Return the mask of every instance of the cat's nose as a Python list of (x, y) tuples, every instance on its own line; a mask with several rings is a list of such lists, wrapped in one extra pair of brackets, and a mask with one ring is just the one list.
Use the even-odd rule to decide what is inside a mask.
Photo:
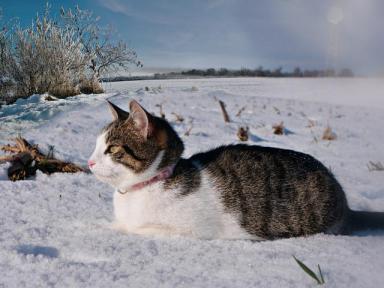
[(88, 164), (89, 168), (90, 168), (96, 164), (94, 161), (90, 160), (88, 160)]

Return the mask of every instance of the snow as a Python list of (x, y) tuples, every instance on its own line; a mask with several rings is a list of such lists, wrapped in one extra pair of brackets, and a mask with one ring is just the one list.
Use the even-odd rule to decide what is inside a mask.
[[(110, 224), (113, 220), (112, 195), (113, 188), (99, 182), (93, 176), (82, 173), (45, 175), (39, 172), (33, 179), (16, 182), (6, 181), (6, 164), (0, 166), (0, 268), (2, 272), (0, 287), (280, 287), (313, 287), (316, 283), (298, 267), (291, 255), (294, 255), (314, 270), (320, 264), (328, 287), (381, 287), (384, 280), (384, 231), (366, 232), (350, 236), (315, 235), (311, 237), (260, 242), (211, 240), (207, 241), (183, 238), (160, 238), (123, 234), (112, 229)], [(384, 172), (367, 170), (368, 161), (384, 161), (383, 139), (384, 107), (383, 82), (377, 79), (272, 79), (241, 78), (237, 79), (214, 79), (118, 82), (106, 84), (108, 93), (99, 95), (82, 95), (58, 101), (46, 101), (44, 95), (36, 95), (0, 109), (0, 144), (9, 143), (9, 139), (19, 134), (46, 150), (54, 144), (56, 156), (84, 165), (93, 149), (96, 137), (101, 128), (112, 119), (106, 104), (106, 98), (126, 108), (130, 99), (138, 99), (149, 111), (159, 114), (159, 107), (155, 104), (162, 104), (165, 115), (186, 143), (185, 156), (220, 145), (237, 142), (236, 132), (239, 126), (249, 126), (251, 135), (248, 143), (293, 149), (311, 154), (330, 167), (345, 189), (350, 207), (361, 210), (384, 211)], [(225, 125), (216, 98), (226, 103), (232, 122)], [(321, 135), (328, 124), (337, 135), (337, 141), (321, 141)], [(291, 134), (281, 136), (272, 134), (272, 126), (282, 121)], [(172, 112), (184, 117), (184, 122), (178, 123)], [(234, 116), (243, 106), (247, 106), (239, 117)], [(308, 128), (310, 119), (315, 125)], [(190, 136), (183, 135), (191, 128)]]

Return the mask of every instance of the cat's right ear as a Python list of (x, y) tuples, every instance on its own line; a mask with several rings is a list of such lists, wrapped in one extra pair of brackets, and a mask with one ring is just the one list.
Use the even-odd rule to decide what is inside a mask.
[(108, 105), (111, 112), (113, 116), (114, 120), (125, 120), (129, 117), (129, 113), (128, 112), (123, 110), (114, 104), (107, 100)]

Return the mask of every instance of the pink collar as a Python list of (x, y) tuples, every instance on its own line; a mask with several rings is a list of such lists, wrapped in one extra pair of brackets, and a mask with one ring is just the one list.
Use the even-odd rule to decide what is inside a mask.
[(156, 175), (149, 179), (142, 182), (137, 183), (129, 187), (128, 189), (124, 189), (124, 192), (119, 189), (117, 190), (121, 194), (126, 194), (127, 192), (131, 192), (139, 190), (156, 182), (167, 179), (168, 178), (173, 174), (174, 169), (176, 165), (174, 164), (173, 164), (164, 168)]

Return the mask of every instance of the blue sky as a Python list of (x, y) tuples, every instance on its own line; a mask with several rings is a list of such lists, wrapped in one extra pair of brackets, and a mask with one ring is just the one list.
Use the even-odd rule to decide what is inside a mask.
[[(327, 66), (342, 67), (350, 67), (359, 72), (383, 71), (384, 61), (382, 54), (384, 50), (384, 17), (384, 1), (378, 0), (223, 0), (159, 0), (155, 1), (141, 0), (63, 0), (51, 2), (53, 12), (57, 12), (60, 5), (69, 8), (77, 4), (84, 9), (92, 10), (95, 14), (101, 16), (102, 24), (111, 24), (117, 31), (115, 36), (125, 41), (135, 49), (146, 67), (174, 67), (189, 68), (224, 67), (235, 68), (246, 67), (251, 68), (261, 66), (275, 68), (281, 66), (285, 69), (291, 69), (296, 66), (307, 68), (323, 68)], [(0, 5), (6, 18), (18, 17), (23, 24), (28, 24), (36, 13), (44, 9), (45, 1), (33, 1), (1, 0)]]

